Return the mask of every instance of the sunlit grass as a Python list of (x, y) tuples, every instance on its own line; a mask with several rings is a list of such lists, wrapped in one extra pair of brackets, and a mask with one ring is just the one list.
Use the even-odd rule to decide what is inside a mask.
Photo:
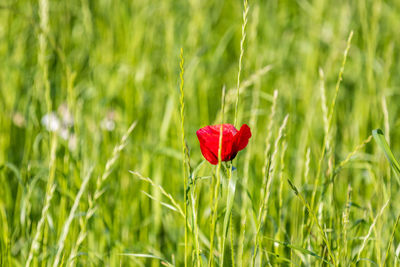
[[(400, 69), (399, 52), (400, 4), (396, 1), (369, 0), (351, 1), (198, 1), (121, 1), (53, 0), (25, 1), (3, 0), (0, 8), (0, 266), (344, 266), (399, 266), (400, 238), (398, 227), (400, 215), (399, 173), (400, 133)], [(253, 134), (248, 145), (232, 162), (220, 162), (216, 167), (203, 159), (195, 133), (198, 128), (219, 123), (248, 124)]]

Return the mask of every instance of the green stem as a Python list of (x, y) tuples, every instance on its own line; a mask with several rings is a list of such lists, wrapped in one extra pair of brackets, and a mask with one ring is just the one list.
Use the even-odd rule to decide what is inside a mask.
[[(210, 253), (208, 266), (210, 267), (213, 266), (213, 255), (214, 239), (216, 222), (217, 216), (218, 198), (220, 181), (221, 159), (220, 154), (219, 156), (219, 160), (216, 171), (216, 177), (217, 179), (214, 188), (213, 204), (212, 213), (212, 217), (210, 237)], [(221, 132), (221, 136), (220, 141), (222, 138), (222, 130)], [(219, 155), (221, 150), (222, 149), (219, 149)], [(222, 124), (221, 127), (222, 129)]]
[(188, 175), (187, 171), (186, 150), (185, 138), (184, 127), (184, 92), (183, 88), (184, 82), (184, 65), (183, 50), (181, 47), (180, 60), (180, 81), (181, 79), (180, 88), (180, 105), (181, 107), (180, 112), (181, 122), (182, 144), (182, 155), (183, 165), (184, 187), (184, 201), (185, 223), (185, 246), (184, 261), (185, 267), (187, 267), (188, 247), (188, 221), (187, 217), (188, 211), (187, 199), (188, 187)]
[[(232, 218), (231, 211), (232, 210), (228, 209), (228, 202), (226, 205), (225, 216), (228, 216), (229, 214), (229, 224), (231, 239), (231, 251), (233, 251), (233, 240), (232, 235), (233, 237), (232, 228)], [(226, 233), (224, 228), (223, 227), (222, 240), (222, 244), (221, 257), (220, 266), (222, 267), (224, 262), (225, 243), (226, 239)], [(229, 169), (228, 174), (228, 186), (232, 176), (232, 161), (229, 163), (231, 164), (227, 164)], [(229, 194), (227, 194), (227, 203), (229, 200)], [(234, 266), (234, 261), (232, 261), (232, 266)], [(233, 252), (232, 254), (232, 258), (234, 259)]]

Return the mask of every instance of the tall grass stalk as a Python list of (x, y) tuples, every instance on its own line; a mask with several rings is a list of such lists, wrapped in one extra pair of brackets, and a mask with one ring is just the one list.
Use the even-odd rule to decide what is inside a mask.
[[(48, 76), (47, 49), (47, 43), (46, 34), (48, 34), (50, 29), (49, 24), (49, 4), (47, 0), (39, 0), (39, 12), (40, 26), (41, 30), (38, 37), (39, 39), (38, 62), (39, 68), (41, 72), (41, 79), (36, 79), (36, 85), (40, 89), (44, 89), (45, 95), (45, 101), (48, 115), (52, 109), (52, 102), (50, 94), (50, 84)], [(49, 137), (50, 141), (50, 145), (49, 166), (48, 165), (49, 174), (47, 184), (45, 201), (41, 216), (36, 229), (36, 233), (31, 245), (25, 266), (29, 266), (33, 258), (33, 254), (39, 250), (40, 246), (40, 239), (44, 226), (44, 243), (47, 244), (47, 233), (46, 222), (51, 200), (55, 190), (54, 178), (56, 166), (57, 137), (55, 133), (50, 133)], [(48, 248), (44, 247), (44, 251)]]
[[(303, 218), (307, 218), (307, 209), (303, 205), (302, 210), (302, 218), (300, 218), (301, 222), (300, 227), (300, 239), (303, 240), (303, 246), (310, 247), (310, 237), (304, 237), (304, 233), (303, 229), (305, 229), (305, 224), (306, 220)], [(311, 151), (312, 150), (308, 147), (306, 151), (304, 166), (304, 171), (303, 178), (304, 184), (309, 184), (309, 182), (310, 176), (309, 178), (310, 171)], [(308, 258), (308, 262), (310, 262), (310, 258), (311, 256), (309, 254)]]
[(346, 204), (342, 217), (342, 243), (340, 248), (341, 248), (339, 255), (339, 260), (342, 261), (337, 263), (339, 264), (347, 264), (347, 259), (348, 251), (347, 246), (348, 248), (348, 225), (350, 221), (350, 210), (352, 198), (352, 188), (350, 184), (348, 186)]
[(398, 224), (400, 219), (400, 215), (398, 215), (396, 220), (394, 224), (392, 232), (389, 243), (386, 250), (385, 257), (383, 261), (382, 267), (384, 267), (386, 263), (390, 252), (391, 246), (393, 242), (394, 237), (397, 227)]
[[(234, 228), (232, 216), (232, 211), (230, 211), (229, 225), (230, 239), (230, 245), (231, 251), (230, 249), (231, 257), (231, 265), (234, 266), (235, 266), (235, 244), (234, 239), (235, 241), (234, 234)], [(233, 168), (233, 166), (231, 163), (231, 168)], [(236, 187), (236, 183), (235, 181), (235, 185)], [(234, 190), (233, 195), (235, 192)], [(230, 170), (231, 172), (233, 171), (231, 170)]]
[[(264, 163), (262, 169), (262, 176), (263, 178), (261, 187), (260, 198), (260, 204), (257, 218), (259, 218), (260, 218), (262, 212), (263, 206), (263, 200), (265, 197), (265, 192), (267, 184), (268, 179), (267, 174), (268, 166), (271, 162), (269, 156), (271, 147), (271, 143), (272, 133), (275, 122), (276, 107), (277, 105), (278, 91), (274, 90), (272, 103), (271, 110), (269, 114), (267, 130), (265, 142), (264, 159)], [(257, 247), (256, 245), (254, 248), (252, 264), (254, 264), (255, 259), (256, 255)], [(254, 242), (255, 244), (258, 243), (257, 239), (259, 234), (258, 233), (258, 229), (259, 225), (256, 225), (257, 229), (256, 232), (256, 236)], [(241, 224), (241, 228), (240, 233), (244, 234), (245, 228), (245, 224)], [(242, 254), (240, 249), (239, 251), (239, 255)], [(257, 219), (257, 223), (260, 220)]]
[[(242, 63), (244, 52), (244, 45), (246, 37), (246, 27), (248, 19), (247, 17), (249, 9), (248, 2), (247, 0), (244, 0), (244, 6), (242, 28), (242, 35), (240, 45), (240, 54), (239, 58), (237, 79), (236, 90), (236, 97), (234, 119), (234, 126), (238, 127), (237, 123), (238, 119), (239, 95), (241, 82), (240, 82), (242, 67)], [(231, 246), (231, 254), (232, 266), (236, 265), (235, 264), (234, 251), (233, 246), (234, 248), (234, 242), (232, 226), (232, 215), (230, 210), (226, 207), (226, 215), (229, 216), (229, 223)], [(220, 266), (223, 266), (224, 258), (224, 254), (225, 242), (226, 236), (225, 229), (223, 229), (222, 242), (222, 246)], [(229, 165), (228, 182), (228, 188), (232, 178), (232, 161)], [(223, 92), (223, 107), (225, 100), (225, 89)], [(233, 199), (234, 197), (235, 189), (233, 189)], [(222, 119), (224, 111), (222, 107)], [(227, 206), (229, 200), (227, 196)]]
[(387, 105), (386, 97), (384, 96), (382, 96), (382, 101), (381, 99), (382, 106), (382, 110), (384, 118), (384, 125), (385, 133), (385, 137), (389, 145), (390, 145), (390, 130), (389, 117), (389, 113)]
[(73, 205), (71, 209), (68, 217), (65, 223), (60, 237), (57, 244), (57, 252), (53, 263), (53, 267), (55, 267), (59, 266), (61, 254), (63, 250), (65, 245), (65, 241), (69, 231), (72, 221), (76, 214), (75, 214), (78, 208), (79, 203), (82, 196), (91, 177), (93, 169), (93, 167), (91, 167), (84, 179), (81, 185), (78, 193), (75, 198)]
[[(247, 211), (249, 207), (249, 199), (247, 194), (248, 186), (248, 181), (250, 173), (250, 165), (251, 155), (253, 147), (253, 143), (250, 143), (247, 148), (244, 163), (242, 184), (243, 190), (242, 188), (241, 200), (242, 206), (241, 204), (240, 216), (241, 220), (240, 221), (240, 227), (238, 241), (237, 258), (238, 266), (243, 266), (243, 252), (244, 248), (245, 236), (247, 217)], [(260, 91), (257, 85), (257, 89), (254, 92), (251, 107), (251, 116), (249, 122), (249, 126), (251, 129), (255, 129), (257, 120), (257, 111), (259, 103), (259, 95)]]
[[(277, 228), (276, 239), (279, 240), (281, 239), (281, 235), (283, 235), (283, 230), (282, 232), (283, 226), (283, 217), (282, 213), (283, 209), (283, 193), (284, 181), (285, 161), (284, 161), (287, 148), (287, 143), (284, 139), (282, 142), (281, 148), (280, 163), (279, 180), (278, 201), (278, 224)], [(279, 256), (279, 251), (278, 254)]]
[(32, 242), (31, 245), (28, 257), (26, 262), (25, 265), (27, 267), (31, 266), (31, 263), (33, 259), (34, 253), (35, 253), (39, 250), (40, 246), (40, 238), (42, 234), (43, 225), (45, 224), (45, 220), (47, 219), (47, 216), (51, 201), (53, 197), (56, 186), (53, 184), (46, 195), (44, 206), (42, 210), (41, 217), (37, 225), (36, 229), (36, 233)]
[[(326, 144), (329, 143), (332, 138), (330, 135), (331, 131), (333, 115), (340, 86), (342, 79), (347, 58), (350, 47), (353, 34), (353, 31), (351, 31), (347, 40), (347, 44), (343, 56), (342, 64), (339, 73), (335, 88), (335, 92), (328, 111), (328, 123), (325, 132), (328, 134), (325, 134), (324, 139), (322, 146), (321, 152), (318, 163), (316, 177), (314, 184), (310, 205), (313, 210), (317, 191), (317, 188), (319, 184), (321, 179), (321, 175), (322, 163), (325, 156), (326, 148), (327, 150)], [(311, 223), (312, 226), (312, 220)]]
[(45, 202), (42, 210), (41, 217), (37, 225), (36, 229), (36, 233), (34, 238), (31, 244), (28, 257), (25, 265), (26, 267), (30, 266), (32, 260), (34, 255), (40, 248), (40, 239), (43, 233), (43, 227), (45, 227), (48, 214), (48, 209), (49, 211), (51, 201), (53, 197), (56, 186), (54, 182), (55, 177), (56, 165), (56, 157), (57, 141), (57, 137), (55, 133), (51, 133), (50, 157), (49, 162), (49, 173), (45, 198)]
[(277, 105), (278, 91), (274, 89), (273, 99), (269, 116), (269, 121), (268, 123), (266, 137), (265, 142), (264, 159), (264, 163), (262, 169), (262, 177), (263, 177), (260, 196), (262, 200), (263, 199), (265, 192), (265, 187), (267, 183), (267, 174), (268, 164), (270, 164), (270, 159), (271, 141), (273, 130), (273, 129), (275, 122), (276, 107)]
[[(343, 78), (344, 69), (350, 47), (353, 34), (352, 30), (349, 35), (347, 40), (347, 44), (346, 48), (344, 52), (342, 65), (340, 69), (338, 79), (336, 83), (334, 97), (333, 97), (331, 105), (329, 109), (328, 118), (328, 127), (327, 142), (329, 145), (332, 141), (333, 137), (332, 128), (331, 130), (332, 124), (333, 116), (336, 104), (336, 100), (338, 95), (341, 82)], [(335, 166), (334, 159), (334, 152), (332, 147), (327, 147), (328, 167), (327, 173), (330, 177), (333, 173), (332, 173)], [(333, 190), (333, 183), (331, 189)], [(332, 196), (332, 194), (329, 195)]]
[(355, 259), (355, 263), (357, 264), (360, 259), (361, 254), (363, 251), (373, 231), (378, 220), (387, 206), (390, 201), (390, 199), (388, 199), (382, 207), (374, 219), (369, 229), (367, 234), (362, 238), (362, 243)]
[[(269, 160), (270, 162), (268, 169), (268, 173), (266, 173), (266, 177), (264, 177), (267, 181), (264, 192), (261, 199), (260, 198), (261, 203), (259, 208), (259, 212), (257, 218), (257, 226), (256, 234), (254, 240), (254, 250), (252, 260), (252, 266), (255, 266), (258, 250), (262, 251), (260, 239), (261, 237), (261, 231), (263, 224), (266, 215), (268, 202), (270, 194), (270, 190), (273, 179), (275, 175), (276, 170), (275, 165), (276, 167), (276, 159), (279, 149), (280, 142), (284, 135), (284, 131), (286, 127), (289, 116), (290, 115), (286, 115), (279, 129), (277, 137), (274, 144), (274, 149), (270, 159), (266, 158), (265, 161)], [(262, 261), (262, 252), (260, 255), (260, 261)]]
[[(245, 91), (245, 89), (253, 85), (258, 81), (259, 81), (261, 77), (265, 75), (272, 70), (273, 66), (271, 65), (266, 65), (255, 72), (249, 77), (241, 83), (239, 90), (239, 98)], [(225, 109), (226, 111), (230, 110), (231, 106), (235, 104), (236, 103), (237, 93), (237, 88), (231, 88), (226, 92)], [(221, 110), (219, 110), (218, 114), (213, 122), (218, 124), (221, 119)], [(272, 96), (271, 99), (273, 98)]]
[(72, 248), (69, 256), (68, 261), (69, 266), (75, 266), (76, 262), (75, 260), (78, 255), (78, 251), (81, 245), (87, 237), (87, 226), (88, 222), (92, 217), (95, 213), (98, 207), (97, 204), (98, 201), (105, 191), (103, 187), (104, 182), (108, 179), (112, 171), (112, 168), (116, 162), (119, 157), (121, 152), (127, 144), (128, 139), (130, 135), (138, 123), (135, 120), (130, 126), (123, 136), (118, 144), (114, 147), (113, 152), (111, 156), (107, 161), (102, 175), (99, 175), (96, 181), (96, 188), (92, 198), (89, 195), (88, 202), (88, 208), (86, 212), (84, 217), (80, 221), (80, 230), (77, 238)]
[[(325, 81), (324, 72), (322, 68), (319, 69), (320, 83), (321, 105), (321, 106), (323, 118), (324, 132), (325, 136), (328, 136), (329, 132), (329, 124), (328, 113), (328, 109), (326, 101), (326, 96)], [(330, 149), (329, 139), (327, 139), (326, 142), (326, 144), (323, 144), (328, 148), (326, 149)]]
[[(192, 215), (193, 225), (193, 231), (195, 247), (196, 259), (196, 266), (199, 267), (201, 266), (200, 246), (199, 239), (199, 229), (197, 223), (196, 203), (196, 184), (194, 184), (190, 194), (191, 198)], [(193, 179), (195, 179), (194, 176)]]
[(219, 145), (218, 150), (218, 163), (216, 169), (216, 179), (213, 191), (213, 196), (211, 205), (212, 209), (212, 219), (210, 229), (210, 250), (208, 266), (210, 267), (213, 266), (214, 258), (214, 250), (213, 252), (214, 244), (214, 239), (216, 227), (216, 223), (218, 210), (219, 191), (221, 176), (221, 164), (222, 166), (221, 158), (223, 138), (223, 126), (224, 116), (225, 94), (225, 85), (222, 90), (221, 104), (222, 116), (222, 121), (220, 125)]
[(41, 30), (39, 34), (39, 44), (38, 63), (40, 67), (42, 76), (42, 82), (45, 94), (45, 100), (47, 108), (47, 113), (50, 113), (52, 110), (52, 104), (50, 92), (50, 83), (48, 77), (47, 49), (47, 42), (46, 35), (49, 34), (50, 29), (49, 24), (49, 4), (48, 0), (39, 0), (39, 8), (40, 28)]
[(327, 251), (333, 265), (336, 266), (336, 260), (332, 252), (332, 250), (328, 239), (324, 230), (319, 222), (318, 218), (312, 210), (310, 205), (306, 200), (301, 193), (289, 178), (287, 178), (288, 183), (291, 188), (295, 194), (306, 208), (311, 216), (311, 218), (313, 221), (317, 226), (319, 230)]
[(187, 217), (188, 211), (188, 194), (187, 196), (189, 186), (188, 181), (188, 173), (186, 157), (187, 152), (186, 151), (185, 135), (184, 124), (184, 116), (185, 118), (184, 112), (185, 108), (184, 99), (184, 65), (183, 48), (181, 48), (180, 55), (180, 108), (181, 130), (182, 152), (183, 169), (184, 183), (184, 203), (185, 225), (185, 235), (185, 246), (184, 263), (187, 267), (188, 251), (188, 221)]
[(244, 53), (244, 45), (246, 37), (246, 27), (248, 19), (247, 17), (249, 9), (248, 2), (247, 0), (244, 0), (243, 22), (242, 25), (242, 35), (240, 45), (240, 53), (238, 67), (237, 82), (237, 86), (235, 110), (234, 121), (234, 125), (237, 126), (238, 115), (239, 97), (240, 86), (240, 82), (242, 67), (242, 61)]

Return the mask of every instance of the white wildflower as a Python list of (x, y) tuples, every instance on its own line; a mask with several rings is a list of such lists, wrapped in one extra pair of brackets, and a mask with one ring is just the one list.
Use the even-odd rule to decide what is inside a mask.
[(71, 127), (74, 125), (74, 121), (73, 116), (67, 105), (67, 104), (64, 103), (60, 105), (58, 109), (58, 112), (62, 120), (63, 125), (68, 126), (66, 127)]
[(69, 131), (67, 127), (63, 126), (62, 126), (59, 131), (58, 134), (59, 132), (59, 136), (65, 140), (68, 140), (70, 133), (69, 135)]
[(45, 115), (44, 115), (41, 120), (42, 125), (49, 131), (51, 132), (55, 132), (59, 130), (61, 123), (60, 125), (60, 121), (57, 115), (53, 112), (50, 113)]
[(103, 130), (112, 131), (115, 129), (115, 124), (114, 120), (108, 118), (104, 118), (101, 122), (101, 127)]
[(103, 130), (112, 131), (115, 129), (115, 112), (113, 111), (109, 111), (106, 116), (101, 122), (100, 125)]

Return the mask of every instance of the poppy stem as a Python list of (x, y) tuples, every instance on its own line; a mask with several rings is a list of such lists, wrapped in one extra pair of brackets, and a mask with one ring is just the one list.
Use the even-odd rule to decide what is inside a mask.
[[(227, 183), (228, 187), (227, 199), (226, 200), (225, 218), (229, 217), (229, 226), (228, 224), (230, 235), (231, 257), (231, 266), (235, 266), (234, 248), (233, 241), (232, 217), (231, 210), (232, 212), (231, 206), (228, 202), (233, 201), (234, 197), (235, 189), (235, 185), (231, 192), (229, 192), (230, 190), (230, 185), (232, 177), (233, 167), (233, 160), (231, 160), (230, 163), (227, 163), (226, 171), (227, 173), (228, 179)], [(222, 242), (221, 257), (220, 266), (222, 267), (224, 262), (225, 240), (226, 240), (227, 232), (224, 226), (222, 236)], [(232, 191), (234, 195), (230, 196), (230, 194)]]
[(214, 251), (213, 253), (214, 247), (214, 239), (216, 223), (217, 216), (218, 200), (219, 190), (220, 180), (221, 174), (220, 176), (221, 165), (221, 161), (219, 161), (219, 163), (216, 169), (216, 184), (215, 182), (213, 193), (214, 193), (213, 197), (212, 218), (211, 226), (210, 239), (210, 250), (209, 261), (208, 266), (211, 267), (213, 266), (213, 261)]
[[(231, 258), (232, 266), (235, 266), (234, 242), (233, 240), (234, 240), (232, 224), (232, 212), (230, 215), (230, 223), (229, 221), (230, 232), (231, 250)], [(233, 160), (231, 160), (230, 170), (230, 174), (229, 178), (231, 179), (232, 175), (232, 173), (234, 170), (233, 164)]]

